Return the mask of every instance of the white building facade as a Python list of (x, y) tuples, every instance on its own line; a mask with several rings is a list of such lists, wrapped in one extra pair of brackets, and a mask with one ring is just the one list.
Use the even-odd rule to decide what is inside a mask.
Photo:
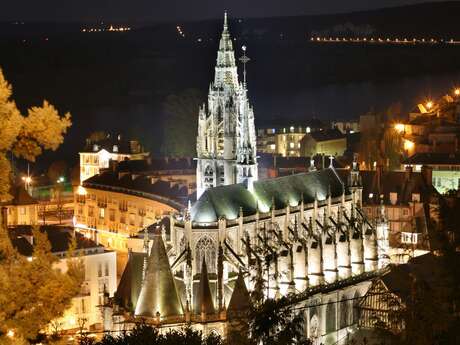
[[(108, 297), (113, 297), (117, 287), (116, 251), (107, 251), (103, 246), (96, 246), (92, 248), (79, 249), (76, 253), (78, 259), (81, 259), (84, 269), (84, 280), (81, 287), (80, 293), (72, 299), (72, 306), (65, 313), (63, 317), (53, 322), (53, 326), (61, 330), (72, 330), (81, 328), (94, 331), (102, 328), (103, 322), (103, 318), (102, 307), (104, 303), (104, 294)], [(63, 272), (67, 271), (68, 265), (68, 260), (73, 260), (66, 257), (67, 252), (54, 253), (61, 258), (54, 266)]]

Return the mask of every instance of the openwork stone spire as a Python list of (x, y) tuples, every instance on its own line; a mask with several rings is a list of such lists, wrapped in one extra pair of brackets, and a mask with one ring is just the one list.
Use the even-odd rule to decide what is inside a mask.
[(215, 69), (215, 73), (214, 86), (220, 88), (229, 87), (237, 89), (239, 85), (238, 79), (237, 68), (235, 60), (235, 55), (231, 38), (228, 28), (227, 14), (225, 11), (223, 29), (221, 37), (219, 44), (219, 48), (217, 56), (217, 61)]
[(246, 86), (239, 81), (233, 45), (229, 30), (227, 15), (225, 12), (222, 33), (217, 54), (214, 80), (210, 85), (207, 105), (203, 105), (200, 110), (198, 124), (197, 147), (198, 162), (197, 167), (197, 197), (199, 198), (206, 189), (223, 185), (243, 183), (251, 190), (253, 182), (258, 178), (256, 152), (256, 137), (253, 110), (248, 101)]

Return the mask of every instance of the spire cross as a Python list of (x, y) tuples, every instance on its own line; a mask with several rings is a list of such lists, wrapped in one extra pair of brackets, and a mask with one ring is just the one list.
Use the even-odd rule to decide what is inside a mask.
[(334, 160), (334, 156), (332, 155), (329, 156), (330, 162), (330, 166), (328, 167), (333, 168), (334, 168), (333, 162)]
[(243, 63), (243, 83), (246, 88), (246, 65), (250, 60), (250, 58), (246, 55), (246, 51), (247, 47), (244, 45), (242, 46), (243, 56), (238, 59)]
[(224, 31), (227, 31), (228, 27), (227, 12), (228, 11), (224, 11)]

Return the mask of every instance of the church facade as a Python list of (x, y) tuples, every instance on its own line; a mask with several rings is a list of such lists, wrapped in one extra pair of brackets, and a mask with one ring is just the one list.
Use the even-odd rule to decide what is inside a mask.
[[(257, 181), (257, 164), (253, 113), (247, 99), (246, 82), (239, 83), (232, 45), (225, 16), (223, 32), (219, 47), (215, 79), (210, 88), (208, 105), (200, 110), (197, 144), (198, 158), (197, 176), (198, 200), (181, 213), (170, 215), (169, 231), (157, 229), (152, 241), (146, 235), (143, 253), (131, 253), (117, 293), (118, 305), (113, 310), (114, 325), (127, 325), (143, 320), (167, 329), (190, 323), (196, 328), (206, 332), (214, 331), (226, 337), (232, 316), (254, 302), (288, 295), (306, 310), (306, 334), (319, 342), (333, 343), (356, 322), (351, 301), (364, 294), (371, 278), (388, 264), (388, 227), (384, 218), (375, 226), (370, 224), (362, 210), (362, 189), (358, 167), (355, 162), (346, 181), (342, 180), (332, 164), (329, 168), (317, 170), (312, 166), (308, 173)], [(327, 304), (333, 304), (335, 308), (348, 308), (340, 322), (338, 312)], [(346, 331), (339, 333), (338, 328), (341, 324)]]

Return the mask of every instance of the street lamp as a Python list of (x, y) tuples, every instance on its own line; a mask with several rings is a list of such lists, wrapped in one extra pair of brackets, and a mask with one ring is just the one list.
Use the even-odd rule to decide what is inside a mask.
[(456, 88), (454, 91), (455, 96), (460, 96), (460, 88)]
[(57, 183), (63, 183), (65, 180), (66, 179), (62, 176), (60, 176), (57, 181)]
[(31, 189), (32, 179), (30, 175), (26, 175), (28, 176), (23, 176), (22, 179), (24, 182), (24, 187), (26, 191), (30, 194), (31, 194)]
[(394, 124), (396, 125), (394, 126), (396, 130), (400, 133), (404, 132), (405, 127), (404, 124), (400, 123), (396, 123), (398, 124)]
[(433, 105), (433, 102), (432, 101), (428, 101), (426, 104), (426, 107), (429, 109), (431, 109)]

